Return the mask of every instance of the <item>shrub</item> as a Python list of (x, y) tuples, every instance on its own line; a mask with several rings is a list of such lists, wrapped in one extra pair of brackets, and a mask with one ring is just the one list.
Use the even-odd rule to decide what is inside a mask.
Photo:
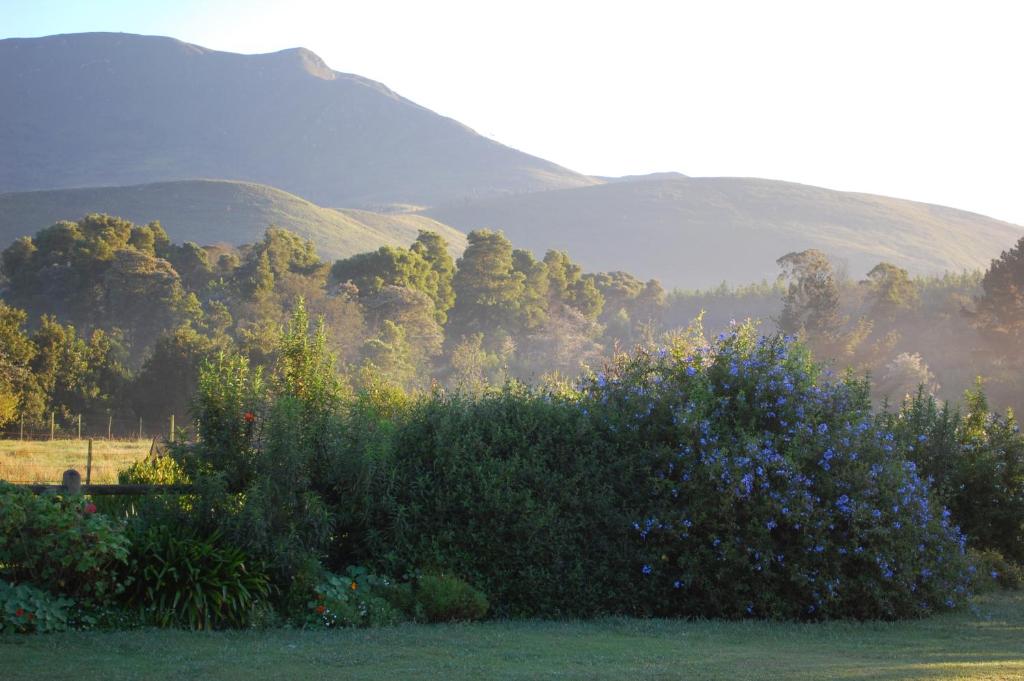
[(750, 325), (720, 337), (714, 346), (678, 347), (624, 358), (589, 386), (590, 403), (622, 451), (632, 451), (651, 460), (650, 498), (633, 524), (638, 547), (633, 573), (645, 582), (643, 601), (652, 613), (687, 616), (813, 618), (832, 617), (889, 618), (913, 616), (963, 603), (968, 592), (962, 537), (929, 495), (929, 488), (896, 445), (894, 435), (875, 426), (866, 381), (828, 381), (803, 347), (779, 337), (759, 339)]
[(56, 597), (46, 592), (27, 584), (12, 585), (0, 579), (0, 633), (47, 633), (65, 631), (68, 627), (68, 610), (74, 602), (66, 598)]
[(95, 507), (81, 498), (39, 495), (0, 481), (0, 574), (16, 582), (28, 581), (55, 594), (65, 594), (79, 601), (100, 603), (108, 601), (122, 590), (123, 586), (116, 578), (116, 566), (125, 562), (128, 554), (128, 542), (122, 526), (103, 514), (94, 512)]
[(940, 406), (933, 398), (921, 392), (905, 403), (898, 414), (888, 418), (886, 426), (896, 434), (898, 445), (919, 465), (922, 475), (931, 479), (939, 502), (949, 507), (953, 519), (967, 536), (969, 545), (980, 550), (993, 550), (1018, 563), (1024, 562), (1024, 438), (1012, 414), (1001, 416), (990, 412), (984, 394), (980, 389), (967, 392), (965, 414), (947, 405)]
[(971, 569), (974, 575), (974, 589), (979, 592), (986, 591), (999, 587), (1006, 589), (1019, 590), (1024, 586), (1024, 569), (1019, 565), (1006, 559), (999, 552), (991, 550), (981, 551), (971, 550), (969, 554), (971, 565)]
[(266, 575), (250, 567), (247, 557), (237, 548), (224, 544), (218, 534), (205, 537), (198, 537), (178, 528), (157, 526), (147, 530), (133, 542), (129, 571), (136, 578), (127, 594), (127, 604), (140, 610), (149, 622), (160, 627), (179, 626), (195, 629), (240, 628), (249, 626), (260, 613), (269, 594), (269, 582)]
[(642, 457), (616, 448), (574, 400), (513, 386), (475, 399), (436, 392), (422, 397), (393, 422), (387, 441), (372, 438), (365, 453), (372, 474), (367, 486), (344, 500), (362, 511), (347, 529), (360, 558), (391, 574), (414, 574), (419, 571), (462, 575), (489, 595), (499, 616), (580, 616), (633, 610), (632, 584), (622, 579), (635, 560), (628, 530), (634, 511), (648, 498), (647, 472)]
[(391, 625), (403, 620), (403, 614), (391, 604), (386, 594), (396, 587), (390, 580), (370, 573), (363, 567), (350, 567), (344, 575), (326, 574), (324, 578), (316, 587), (312, 597), (308, 602), (304, 625), (308, 627), (371, 627)]
[(464, 621), (472, 621), (480, 619), (485, 616), (489, 608), (489, 604), (485, 595), (464, 581), (452, 576), (440, 575), (426, 575), (419, 578), (415, 594), (416, 603), (425, 618), (431, 622)]

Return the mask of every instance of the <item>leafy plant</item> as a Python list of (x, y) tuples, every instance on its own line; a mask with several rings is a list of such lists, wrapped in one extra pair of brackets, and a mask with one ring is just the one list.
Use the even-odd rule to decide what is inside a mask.
[(70, 599), (54, 596), (28, 584), (12, 585), (0, 579), (0, 633), (47, 633), (65, 631), (68, 627), (68, 610), (74, 604)]
[(316, 587), (313, 596), (307, 603), (307, 611), (304, 623), (306, 627), (371, 627), (395, 624), (403, 619), (402, 613), (391, 604), (385, 594), (396, 587), (389, 579), (372, 574), (362, 567), (349, 567), (344, 575), (328, 574)]
[(194, 629), (242, 628), (250, 625), (259, 614), (270, 592), (269, 580), (265, 574), (250, 568), (248, 558), (241, 550), (223, 543), (219, 534), (199, 537), (172, 527), (157, 527), (149, 529), (133, 543), (129, 569), (136, 579), (127, 595), (127, 603), (140, 610), (148, 621), (160, 627), (179, 626)]
[(122, 526), (104, 514), (96, 513), (96, 506), (78, 497), (37, 495), (0, 481), (0, 573), (17, 582), (28, 581), (55, 594), (60, 593), (82, 601), (100, 603), (108, 601), (125, 587), (117, 578), (117, 566), (126, 563), (129, 543)]

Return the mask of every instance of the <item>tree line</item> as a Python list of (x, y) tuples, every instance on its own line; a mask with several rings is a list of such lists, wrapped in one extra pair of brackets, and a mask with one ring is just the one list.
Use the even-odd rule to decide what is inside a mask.
[(259, 365), (272, 365), (286, 321), (298, 299), (323, 323), (326, 341), (339, 364), (334, 368), (356, 382), (384, 380), (410, 390), (440, 384), (470, 392), (511, 379), (535, 382), (569, 380), (627, 347), (659, 344), (705, 309), (712, 328), (726, 325), (725, 316), (761, 318), (766, 324), (805, 338), (819, 357), (832, 359), (838, 367), (872, 372), (883, 394), (898, 399), (921, 383), (929, 387), (961, 390), (979, 375), (999, 378), (994, 402), (1014, 405), (1024, 377), (1018, 350), (1024, 337), (1024, 239), (996, 260), (987, 272), (917, 280), (893, 264), (879, 263), (860, 283), (842, 275), (824, 253), (809, 250), (780, 257), (780, 281), (732, 289), (667, 293), (657, 280), (645, 281), (625, 272), (588, 273), (565, 252), (550, 250), (539, 260), (528, 250), (516, 249), (500, 231), (471, 231), (466, 249), (456, 261), (442, 236), (424, 230), (409, 247), (386, 246), (331, 263), (322, 261), (311, 243), (285, 230), (270, 227), (259, 242), (241, 246), (173, 244), (158, 221), (139, 226), (115, 216), (91, 214), (76, 222), (61, 222), (10, 244), (0, 262), (0, 425), (17, 417), (40, 423), (50, 414), (103, 413), (122, 418), (164, 419), (173, 412), (184, 424), (201, 360), (234, 348)]

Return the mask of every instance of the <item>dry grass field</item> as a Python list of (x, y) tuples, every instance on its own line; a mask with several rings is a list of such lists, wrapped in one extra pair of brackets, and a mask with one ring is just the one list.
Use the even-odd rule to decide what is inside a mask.
[[(88, 440), (66, 440), (38, 441), (0, 440), (0, 480), (16, 483), (60, 483), (63, 472), (69, 468), (76, 468), (85, 480), (88, 446)], [(146, 456), (150, 450), (151, 440), (93, 440), (92, 483), (116, 483), (118, 472), (133, 462)]]

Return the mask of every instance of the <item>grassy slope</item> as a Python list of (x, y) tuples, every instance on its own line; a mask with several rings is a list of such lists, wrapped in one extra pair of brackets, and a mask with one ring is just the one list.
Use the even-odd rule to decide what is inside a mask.
[(859, 279), (876, 263), (887, 260), (918, 274), (981, 268), (1024, 234), (1024, 228), (955, 209), (878, 196), (841, 192), (798, 184), (757, 179), (658, 177), (441, 206), (425, 213), (466, 232), (479, 227), (502, 228), (515, 244), (541, 253), (548, 248), (565, 249), (589, 270), (626, 270), (638, 276), (659, 278), (668, 287), (703, 288), (726, 280), (735, 283), (772, 279), (779, 273), (774, 260), (790, 251), (816, 247), (846, 262), (850, 275)]
[(482, 624), (433, 626), (409, 625), (388, 629), (323, 632), (284, 630), (203, 634), (174, 631), (140, 631), (113, 633), (84, 633), (22, 638), (0, 638), (0, 655), (7, 681), (49, 678), (120, 680), (206, 678), (247, 681), (266, 679), (525, 679), (691, 679), (735, 681), (769, 679), (874, 679), (897, 680), (973, 679), (1007, 680), (1024, 678), (1024, 595), (1004, 593), (979, 599), (974, 610), (914, 622), (801, 624), (753, 622), (706, 622), (615, 620), (584, 622), (491, 622)]
[[(59, 483), (63, 472), (69, 468), (76, 468), (85, 477), (87, 457), (87, 440), (26, 441), (21, 442), (14, 440), (0, 440), (0, 480), (18, 483)], [(149, 439), (137, 440), (94, 440), (93, 448), (92, 482), (100, 484), (116, 483), (118, 472), (149, 453), (151, 444)]]
[(202, 244), (221, 242), (239, 244), (258, 240), (267, 226), (274, 225), (292, 230), (313, 241), (324, 259), (333, 259), (375, 249), (382, 245), (407, 245), (415, 239), (419, 228), (441, 232), (458, 254), (464, 248), (465, 238), (462, 233), (424, 216), (403, 214), (393, 215), (325, 208), (283, 191), (263, 185), (228, 181), (198, 180), (148, 184), (135, 186), (74, 189), (0, 194), (0, 248), (22, 235), (31, 234), (62, 219), (76, 220), (91, 212), (103, 212), (118, 215), (139, 223), (159, 219), (174, 242), (193, 241)]

